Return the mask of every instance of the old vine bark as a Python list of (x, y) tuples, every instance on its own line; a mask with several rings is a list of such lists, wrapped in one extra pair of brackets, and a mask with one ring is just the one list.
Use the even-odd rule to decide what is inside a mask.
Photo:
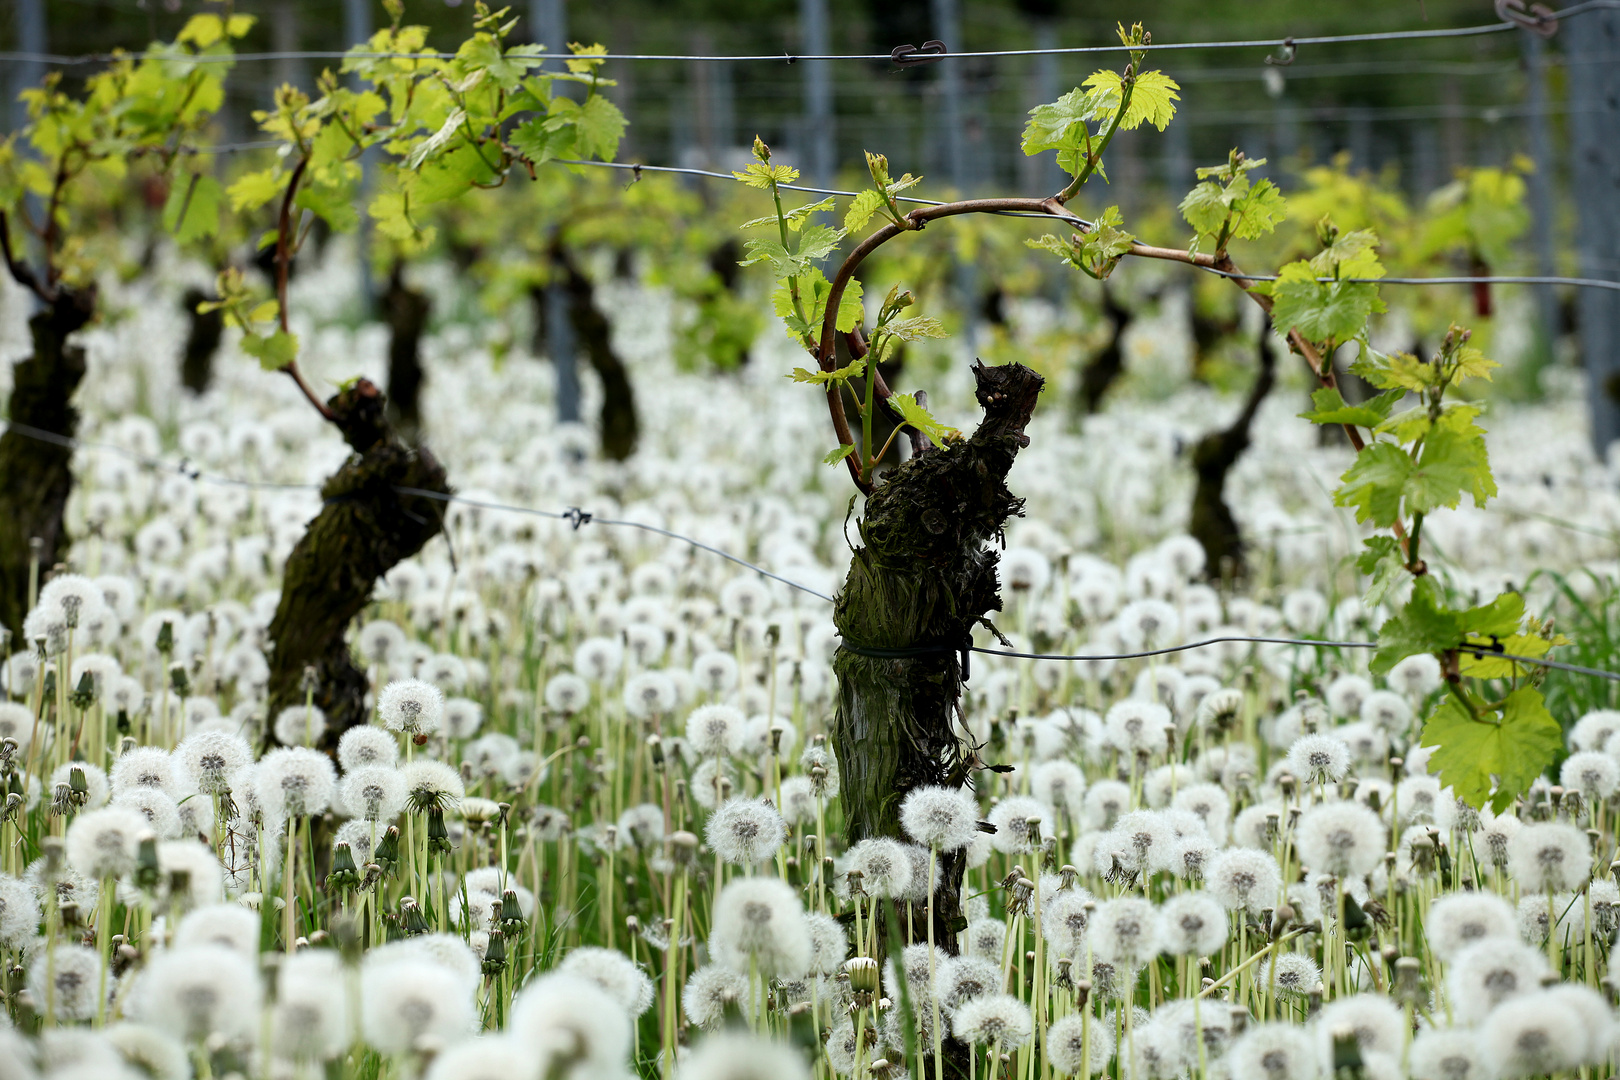
[(218, 299), (201, 289), (193, 287), (186, 290), (182, 298), (182, 306), (187, 316), (189, 328), (182, 355), (181, 372), (182, 384), (194, 394), (204, 394), (211, 384), (214, 359), (221, 341), (224, 325), (223, 312), (216, 310), (199, 313), (198, 305)]
[(79, 414), (71, 399), (86, 371), (84, 349), (67, 343), (67, 337), (90, 321), (95, 307), (95, 292), (59, 286), (54, 301), (29, 320), (34, 352), (14, 365), (7, 429), (0, 437), (0, 621), (12, 633), (13, 649), (22, 647), (22, 624), (27, 613), (32, 541), (38, 538), (41, 576), (65, 555), (70, 542), (64, 520), (65, 507), (72, 489), (72, 449), (12, 428), (19, 425), (68, 439), (76, 436)]
[(421, 364), (420, 345), (431, 310), (431, 302), (425, 294), (408, 286), (404, 281), (403, 262), (396, 262), (390, 274), (388, 288), (383, 297), (383, 308), (390, 331), (389, 348), (388, 396), (390, 420), (408, 435), (420, 428), (420, 392), (424, 377)]
[(1259, 407), (1275, 383), (1275, 360), (1269, 347), (1268, 334), (1262, 331), (1257, 351), (1258, 373), (1242, 410), (1229, 427), (1204, 435), (1193, 447), (1191, 461), (1197, 480), (1190, 516), (1189, 531), (1204, 549), (1206, 573), (1211, 577), (1240, 576), (1246, 572), (1245, 547), (1239, 526), (1224, 497), (1224, 489), (1228, 474), (1250, 442), (1249, 434)]
[(345, 634), (349, 625), (369, 601), (375, 582), (393, 566), (418, 552), (441, 529), (443, 502), (401, 490), (405, 488), (449, 493), (445, 470), (428, 451), (404, 446), (387, 421), (385, 396), (369, 380), (362, 381), (326, 402), (354, 455), (322, 486), (323, 507), (287, 560), (279, 606), (269, 630), (273, 645), (269, 691), (269, 715), (304, 701), (304, 672), (312, 667), (315, 675), (314, 703), (326, 712), (328, 727), (322, 744), (331, 748), (346, 729), (366, 721), (367, 678), (354, 664)]
[(570, 320), (592, 367), (601, 381), (603, 396), (600, 419), (602, 453), (609, 460), (625, 460), (633, 453), (639, 434), (639, 423), (633, 391), (625, 364), (612, 347), (610, 323), (595, 303), (594, 284), (574, 260), (566, 247), (558, 243), (553, 249), (552, 256), (569, 300)]
[[(957, 445), (928, 449), (893, 470), (867, 501), (857, 548), (833, 617), (845, 644), (834, 660), (839, 687), (832, 741), (839, 759), (847, 836), (851, 843), (873, 836), (902, 837), (899, 808), (908, 791), (927, 784), (961, 785), (969, 779), (968, 759), (952, 723), (959, 714), (962, 674), (956, 650), (985, 616), (1001, 607), (997, 578), (998, 552), (988, 545), (1023, 508), (1004, 483), (1018, 450), (1029, 443), (1023, 432), (1044, 382), (1041, 376), (1020, 364), (996, 367), (975, 366), (976, 396), (986, 415), (972, 436)], [(960, 852), (942, 856), (935, 908), (935, 938), (947, 952), (955, 953), (965, 858)], [(926, 907), (919, 904), (911, 914), (915, 940), (927, 940)], [(919, 650), (918, 654), (895, 659), (862, 655), (847, 646), (870, 650)]]

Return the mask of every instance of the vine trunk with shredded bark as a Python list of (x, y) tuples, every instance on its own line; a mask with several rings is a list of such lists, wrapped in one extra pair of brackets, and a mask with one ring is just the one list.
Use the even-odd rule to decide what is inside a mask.
[(1270, 348), (1267, 334), (1262, 332), (1257, 351), (1257, 375), (1243, 408), (1229, 427), (1206, 434), (1192, 447), (1191, 462), (1197, 479), (1190, 516), (1189, 531), (1205, 550), (1205, 573), (1212, 578), (1239, 577), (1246, 573), (1245, 546), (1239, 526), (1224, 497), (1225, 483), (1230, 472), (1249, 445), (1253, 419), (1275, 383), (1275, 361)]
[(610, 324), (596, 303), (594, 283), (579, 266), (568, 249), (559, 243), (552, 248), (552, 258), (561, 275), (561, 283), (568, 298), (570, 319), (588, 360), (601, 382), (603, 394), (600, 418), (602, 454), (610, 460), (623, 461), (632, 455), (639, 436), (639, 420), (628, 370), (612, 346)]
[(389, 419), (408, 436), (414, 434), (420, 426), (420, 393), (424, 375), (421, 363), (420, 346), (431, 311), (431, 301), (423, 292), (411, 288), (405, 283), (402, 262), (395, 262), (382, 305), (390, 331), (389, 348), (388, 399), (390, 404)]
[(83, 348), (68, 344), (67, 337), (90, 321), (95, 307), (95, 292), (58, 286), (53, 300), (28, 321), (34, 347), (31, 356), (14, 364), (7, 430), (0, 437), (0, 620), (12, 636), (12, 650), (23, 648), (22, 625), (28, 609), (33, 543), (37, 538), (40, 577), (65, 555), (70, 543), (64, 519), (66, 505), (73, 485), (71, 448), (13, 428), (13, 424), (70, 440), (76, 435), (79, 415), (71, 400), (87, 369)]
[(427, 450), (404, 446), (387, 421), (385, 395), (364, 379), (328, 400), (327, 407), (354, 454), (322, 487), (323, 507), (287, 560), (280, 601), (269, 631), (273, 644), (269, 690), (269, 716), (305, 701), (305, 670), (314, 669), (314, 703), (325, 712), (328, 725), (322, 745), (330, 750), (348, 727), (367, 722), (367, 677), (355, 666), (345, 634), (350, 624), (369, 602), (375, 582), (401, 561), (417, 553), (441, 529), (443, 502), (407, 489), (449, 494), (445, 470)]
[[(957, 732), (963, 672), (956, 651), (966, 643), (974, 626), (1001, 606), (997, 578), (998, 553), (989, 546), (1024, 505), (1007, 489), (1006, 478), (1018, 451), (1029, 443), (1024, 431), (1044, 382), (1040, 375), (1021, 365), (973, 368), (984, 418), (972, 436), (951, 446), (927, 448), (891, 472), (866, 501), (860, 536), (833, 618), (845, 643), (834, 660), (839, 689), (832, 739), (839, 761), (847, 838), (852, 843), (868, 837), (902, 837), (900, 805), (909, 791), (925, 785), (959, 786), (970, 779), (972, 755)], [(964, 852), (941, 855), (934, 909), (936, 944), (954, 955), (963, 914)], [(919, 902), (899, 926), (911, 925), (914, 941), (927, 941), (927, 905)], [(966, 1056), (950, 1068), (966, 1075)], [(952, 1040), (952, 1056), (964, 1049)]]

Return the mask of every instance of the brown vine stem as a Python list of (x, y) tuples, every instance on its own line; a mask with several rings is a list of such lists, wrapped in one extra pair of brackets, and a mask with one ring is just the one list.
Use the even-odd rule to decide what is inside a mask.
[[(928, 221), (971, 213), (1040, 213), (1088, 232), (1089, 224), (1068, 212), (1058, 196), (1046, 198), (995, 198), (968, 200), (917, 208), (906, 215), (907, 228), (890, 221), (864, 239), (844, 260), (830, 285), (816, 357), (822, 371), (834, 371), (837, 312), (844, 292), (856, 269), (872, 252), (901, 233), (921, 230)], [(1134, 243), (1127, 254), (1223, 271), (1241, 289), (1269, 315), (1274, 305), (1270, 296), (1252, 291), (1255, 283), (1240, 272), (1225, 253), (1212, 254)], [(1292, 349), (1302, 357), (1323, 387), (1338, 388), (1333, 368), (1295, 328), (1289, 328), (1286, 337)], [(828, 402), (832, 423), (842, 446), (854, 444), (838, 385), (828, 384)], [(870, 494), (873, 486), (864, 480), (854, 454), (844, 458), (856, 486), (865, 494)], [(885, 404), (892, 393), (873, 364), (867, 376), (875, 381), (875, 402)], [(1359, 454), (1367, 445), (1354, 425), (1346, 423), (1343, 428), (1354, 450)], [(1410, 540), (1402, 523), (1396, 520), (1392, 529), (1410, 561)], [(853, 353), (861, 338), (853, 331), (848, 339)]]
[[(288, 286), (292, 256), (290, 235), (292, 206), (300, 182), (309, 162), (309, 156), (306, 152), (299, 160), (292, 173), (279, 210), (276, 246), (276, 290), (279, 326), (282, 332), (290, 334), (288, 307)], [(319, 398), (303, 377), (297, 362), (294, 358), (280, 369), (288, 375), (310, 403), (325, 420), (337, 424), (337, 416)]]

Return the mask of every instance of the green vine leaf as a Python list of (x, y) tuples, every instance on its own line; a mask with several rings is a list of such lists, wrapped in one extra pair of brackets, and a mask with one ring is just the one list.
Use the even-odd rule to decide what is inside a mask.
[(1337, 388), (1325, 387), (1312, 392), (1314, 409), (1297, 415), (1318, 424), (1329, 425), (1351, 424), (1375, 430), (1387, 420), (1393, 408), (1404, 396), (1404, 391), (1389, 391), (1358, 405), (1348, 405)]
[(1498, 708), (1477, 719), (1455, 698), (1447, 698), (1424, 724), (1420, 745), (1434, 748), (1428, 768), (1459, 797), (1477, 809), (1489, 802), (1494, 812), (1502, 813), (1555, 761), (1564, 744), (1562, 728), (1547, 710), (1539, 689), (1526, 685), (1509, 693)]
[[(1135, 76), (1129, 104), (1119, 125), (1122, 130), (1132, 130), (1147, 122), (1162, 132), (1174, 116), (1179, 86), (1174, 80), (1160, 71), (1143, 71)], [(1085, 80), (1083, 86), (1091, 90), (1094, 106), (1110, 117), (1118, 109), (1123, 93), (1123, 79), (1118, 72), (1105, 70), (1096, 72)]]
[(866, 358), (855, 358), (846, 366), (830, 371), (812, 371), (799, 367), (794, 368), (791, 374), (787, 376), (792, 382), (822, 385), (833, 383), (845, 384), (852, 378), (857, 378), (864, 374), (866, 367)]
[(1314, 343), (1350, 341), (1361, 333), (1370, 315), (1386, 310), (1374, 284), (1355, 282), (1319, 282), (1315, 271), (1308, 262), (1302, 260), (1284, 265), (1272, 290), (1274, 302), (1272, 317), (1274, 325), (1285, 330), (1295, 330)]

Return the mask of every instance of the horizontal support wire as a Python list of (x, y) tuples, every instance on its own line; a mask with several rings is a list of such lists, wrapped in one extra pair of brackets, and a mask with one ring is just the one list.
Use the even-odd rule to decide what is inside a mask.
[[(1082, 662), (1112, 662), (1145, 659), (1231, 643), (1343, 649), (1378, 648), (1375, 642), (1231, 635), (1139, 652), (1111, 654), (1047, 654), (966, 645), (928, 645), (889, 649), (866, 648), (845, 643), (840, 647), (855, 653), (880, 658), (899, 659), (939, 653), (969, 652), (1012, 659)], [(775, 573), (705, 542), (653, 525), (628, 520), (600, 518), (575, 506), (560, 512), (473, 499), (429, 489), (395, 485), (395, 492), (483, 509), (570, 521), (575, 531), (586, 524), (633, 528), (689, 544), (825, 602), (836, 603), (835, 598)], [(113, 452), (152, 470), (171, 472), (199, 482), (260, 489), (318, 491), (320, 485), (243, 480), (202, 471), (185, 462), (175, 463), (142, 455), (114, 444), (91, 442), (12, 422), (6, 430), (63, 448)], [(1455, 650), (1481, 659), (1492, 658), (1569, 672), (1619, 682), (1620, 673), (1545, 659), (1505, 653), (1492, 646), (1463, 644)]]
[[(734, 55), (610, 53), (585, 57), (600, 60), (685, 62), (779, 62), (791, 64), (801, 61), (889, 61), (912, 65), (957, 59), (1052, 55), (1082, 55), (1142, 51), (1269, 49), (1356, 43), (1415, 41), (1483, 36), (1525, 28), (1512, 20), (1461, 27), (1335, 35), (1129, 45), (1119, 44), (1088, 46), (930, 53), (802, 54), (789, 53)], [(228, 55), (182, 57), (189, 63), (267, 62), (292, 60), (357, 59), (445, 60), (457, 58), (455, 53), (432, 52), (271, 51)], [(72, 55), (13, 51), (0, 53), (0, 63), (39, 63), (60, 66), (107, 63), (120, 57), (107, 53)], [(1620, 0), (1587, 0), (1530, 21), (1543, 25), (1594, 10), (1620, 7)], [(570, 60), (575, 56), (547, 53), (545, 59)]]

